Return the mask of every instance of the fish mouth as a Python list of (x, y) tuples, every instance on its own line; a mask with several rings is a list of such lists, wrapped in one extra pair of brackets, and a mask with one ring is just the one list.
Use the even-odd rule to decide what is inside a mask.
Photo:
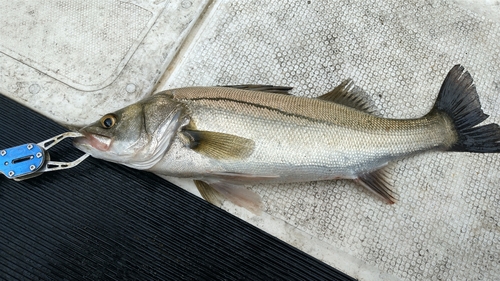
[(108, 151), (110, 147), (112, 140), (110, 137), (105, 136), (97, 134), (89, 133), (85, 132), (81, 132), (83, 135), (83, 137), (78, 137), (73, 140), (73, 145), (78, 148), (84, 150), (88, 150), (88, 148), (92, 148), (96, 149), (100, 151)]

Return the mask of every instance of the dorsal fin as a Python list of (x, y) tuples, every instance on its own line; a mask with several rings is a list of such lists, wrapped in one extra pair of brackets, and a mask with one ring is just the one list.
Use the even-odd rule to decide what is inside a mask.
[(316, 98), (340, 104), (371, 114), (375, 114), (375, 111), (370, 104), (366, 99), (367, 96), (365, 92), (354, 84), (354, 83), (351, 79), (347, 79), (331, 91)]
[(293, 87), (277, 86), (269, 85), (249, 84), (244, 84), (240, 85), (227, 85), (222, 87), (225, 87), (234, 88), (238, 89), (256, 91), (274, 93), (280, 94), (291, 95), (289, 92), (293, 89)]

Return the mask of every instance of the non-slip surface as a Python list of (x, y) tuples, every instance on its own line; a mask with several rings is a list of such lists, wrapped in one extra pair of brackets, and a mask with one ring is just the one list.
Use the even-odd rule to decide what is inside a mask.
[[(77, 167), (70, 170), (49, 173), (21, 182), (16, 182), (0, 176), (0, 280), (354, 280), (331, 267), (198, 198), (154, 175), (89, 158)], [(0, 95), (1, 126), (0, 131), (0, 148), (6, 148), (28, 142), (39, 142), (65, 131), (62, 127), (10, 100)], [(54, 147), (50, 151), (53, 160), (74, 160), (81, 154), (68, 141)]]

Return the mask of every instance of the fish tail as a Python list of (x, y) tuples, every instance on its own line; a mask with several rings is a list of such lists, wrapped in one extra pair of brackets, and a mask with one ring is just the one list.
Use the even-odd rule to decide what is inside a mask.
[(483, 153), (496, 153), (500, 152), (500, 125), (493, 123), (480, 126), (475, 126), (488, 118), (481, 108), (478, 94), (471, 75), (460, 65), (455, 65), (450, 71), (444, 81), (433, 109), (444, 113), (452, 120), (457, 137), (457, 141), (448, 149), (451, 151), (461, 151)]

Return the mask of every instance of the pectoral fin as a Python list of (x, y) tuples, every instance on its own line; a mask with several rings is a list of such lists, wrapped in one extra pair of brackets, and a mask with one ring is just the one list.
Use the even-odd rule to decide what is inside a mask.
[(376, 111), (366, 98), (367, 96), (365, 92), (354, 84), (354, 83), (351, 79), (347, 79), (331, 91), (316, 98), (340, 104), (371, 114), (377, 113)]
[(221, 181), (211, 181), (208, 183), (201, 181), (195, 180), (194, 182), (203, 198), (208, 201), (215, 205), (220, 207), (224, 198), (227, 199), (236, 205), (243, 207), (255, 214), (260, 215), (262, 211), (262, 204), (261, 199), (259, 195), (249, 190), (243, 186), (233, 184)]
[(219, 160), (231, 160), (247, 158), (253, 152), (255, 144), (253, 140), (234, 135), (208, 131), (185, 130), (180, 133), (185, 137), (188, 146), (195, 151), (206, 156)]
[(385, 168), (383, 168), (372, 172), (359, 175), (355, 181), (357, 182), (369, 190), (385, 200), (387, 203), (392, 204), (396, 202), (396, 195), (391, 189), (391, 183), (390, 185), (388, 174)]

